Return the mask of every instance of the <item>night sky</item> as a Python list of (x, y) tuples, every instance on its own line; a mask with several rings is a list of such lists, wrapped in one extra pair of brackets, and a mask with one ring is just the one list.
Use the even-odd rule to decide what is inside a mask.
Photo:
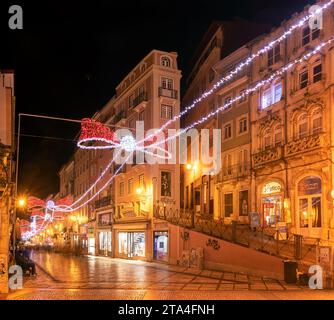
[[(238, 17), (272, 26), (279, 25), (281, 21), (289, 18), (294, 12), (301, 11), (305, 5), (312, 4), (312, 0), (282, 0), (278, 1), (258, 0), (207, 0), (203, 1), (145, 0), (130, 1), (98, 0), (85, 2), (81, 1), (0, 1), (0, 69), (14, 69), (16, 78), (17, 112), (47, 115), (77, 119), (91, 116), (113, 96), (115, 87), (130, 70), (148, 53), (153, 49), (179, 52), (179, 67), (182, 71), (185, 81), (190, 60), (203, 35), (213, 20), (225, 21)], [(58, 191), (58, 171), (71, 155), (75, 147), (74, 138), (80, 126), (72, 123), (33, 119), (23, 117), (22, 122), (22, 136), (20, 154), (19, 193), (27, 193), (42, 197)], [(8, 25), (8, 7), (15, 4), (22, 5), (24, 16), (23, 30), (9, 30)]]

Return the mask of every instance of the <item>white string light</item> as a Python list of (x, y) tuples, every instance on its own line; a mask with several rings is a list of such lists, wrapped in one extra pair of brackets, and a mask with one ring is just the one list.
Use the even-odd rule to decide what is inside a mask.
[[(238, 74), (246, 67), (250, 65), (256, 58), (272, 49), (276, 45), (286, 39), (295, 29), (300, 28), (311, 18), (316, 16), (333, 4), (334, 0), (330, 0), (313, 12), (301, 19), (297, 23), (293, 25), (277, 39), (271, 42), (262, 48), (242, 62), (224, 77), (214, 84), (211, 90), (205, 92), (198, 98), (193, 101), (193, 103), (171, 119), (154, 132), (138, 143), (134, 143), (125, 139), (118, 144), (102, 138), (93, 139), (108, 143), (104, 146), (87, 146), (83, 143), (93, 141), (89, 139), (82, 140), (78, 142), (78, 147), (85, 149), (107, 149), (119, 147), (122, 149), (130, 151), (130, 155), (118, 169), (115, 173), (100, 190), (78, 207), (74, 208), (72, 207), (80, 202), (97, 184), (103, 177), (109, 169), (116, 157), (111, 160), (103, 172), (87, 191), (70, 206), (49, 206), (49, 209), (53, 211), (72, 212), (84, 206), (95, 198), (98, 194), (104, 190), (115, 177), (122, 168), (135, 150), (145, 151), (141, 145), (145, 141), (149, 140), (168, 127), (169, 125), (178, 120), (184, 115), (195, 107), (199, 103), (208, 97), (212, 94), (225, 83), (230, 80)], [(234, 103), (243, 98), (267, 84), (271, 82), (277, 77), (289, 70), (297, 64), (304, 61), (321, 50), (320, 49), (334, 41), (332, 37), (331, 39), (319, 45), (314, 50), (277, 71), (265, 80), (261, 81), (253, 87), (248, 89), (240, 95), (234, 98), (229, 102), (218, 108), (212, 112), (179, 131), (178, 133), (163, 140), (152, 144), (149, 148), (159, 148), (158, 145), (176, 138), (188, 130), (206, 121), (210, 118), (225, 110)], [(159, 156), (152, 153), (150, 153), (155, 156)], [(165, 153), (167, 150), (163, 149)]]
[(300, 58), (296, 59), (285, 66), (279, 69), (266, 79), (259, 82), (255, 85), (251, 87), (246, 90), (241, 94), (232, 99), (227, 103), (222, 106), (211, 112), (205, 116), (189, 125), (181, 130), (175, 134), (169, 137), (164, 140), (156, 142), (151, 146), (154, 146), (165, 143), (171, 140), (175, 139), (190, 129), (196, 126), (205, 122), (210, 118), (216, 115), (230, 107), (234, 103), (248, 96), (252, 93), (258, 90), (264, 86), (269, 84), (278, 77), (282, 76), (285, 73), (294, 67), (298, 64), (307, 61), (311, 57), (321, 51), (321, 49), (330, 44), (334, 41), (334, 37), (331, 37), (330, 39), (318, 45), (315, 49), (304, 55)]
[(213, 85), (212, 89), (205, 92), (199, 97), (192, 102), (192, 104), (187, 107), (177, 115), (176, 115), (171, 119), (169, 120), (153, 133), (146, 138), (141, 141), (142, 142), (150, 139), (157, 134), (161, 132), (174, 122), (178, 120), (184, 115), (195, 107), (199, 103), (211, 95), (219, 88), (228, 81), (232, 80), (235, 76), (239, 74), (244, 68), (248, 66), (257, 58), (261, 55), (267, 52), (286, 39), (295, 30), (302, 27), (308, 21), (312, 18), (317, 17), (320, 13), (324, 11), (334, 3), (334, 0), (331, 0), (326, 3), (313, 12), (300, 19), (297, 23), (293, 25), (285, 32), (279, 37), (260, 49), (238, 65), (224, 77), (217, 82)]

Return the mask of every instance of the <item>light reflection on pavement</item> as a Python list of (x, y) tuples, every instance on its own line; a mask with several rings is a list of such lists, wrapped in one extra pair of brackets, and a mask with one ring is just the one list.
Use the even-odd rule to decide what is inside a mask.
[(289, 285), (281, 281), (236, 273), (204, 270), (188, 269), (183, 267), (152, 263), (89, 256), (81, 257), (43, 252), (34, 252), (33, 259), (37, 264), (38, 277), (34, 278), (27, 278), (24, 282), (24, 289), (9, 294), (7, 299), (41, 300), (39, 299), (52, 300), (64, 299), (73, 300), (122, 300), (127, 299), (132, 300), (141, 299), (194, 300), (198, 299), (207, 300), (223, 299), (230, 300), (253, 299), (259, 300), (268, 299), (272, 300), (281, 299), (334, 299), (334, 291), (313, 291), (297, 285)]

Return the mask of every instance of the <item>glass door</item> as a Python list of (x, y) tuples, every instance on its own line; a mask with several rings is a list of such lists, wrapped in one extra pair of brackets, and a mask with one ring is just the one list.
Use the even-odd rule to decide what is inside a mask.
[(300, 228), (321, 228), (321, 218), (322, 220), (321, 211), (321, 195), (313, 195), (315, 196), (311, 196), (299, 198), (298, 204), (299, 208)]

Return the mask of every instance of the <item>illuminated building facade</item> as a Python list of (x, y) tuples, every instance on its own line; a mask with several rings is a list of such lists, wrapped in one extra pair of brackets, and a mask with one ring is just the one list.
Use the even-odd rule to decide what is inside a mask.
[[(115, 219), (113, 227), (114, 256), (129, 259), (158, 260), (168, 262), (168, 246), (169, 228), (167, 223), (154, 219), (153, 214), (154, 209), (175, 210), (179, 208), (180, 181), (179, 166), (166, 164), (135, 164), (128, 164), (117, 176), (115, 180)], [(143, 121), (145, 132), (154, 128), (159, 128), (167, 121), (180, 112), (180, 82), (181, 74), (177, 66), (177, 54), (173, 52), (165, 52), (153, 50), (130, 72), (116, 88), (116, 97), (114, 103), (115, 115), (113, 119), (114, 125), (134, 129), (137, 121)], [(168, 128), (173, 129), (179, 129), (179, 122), (177, 121)]]

